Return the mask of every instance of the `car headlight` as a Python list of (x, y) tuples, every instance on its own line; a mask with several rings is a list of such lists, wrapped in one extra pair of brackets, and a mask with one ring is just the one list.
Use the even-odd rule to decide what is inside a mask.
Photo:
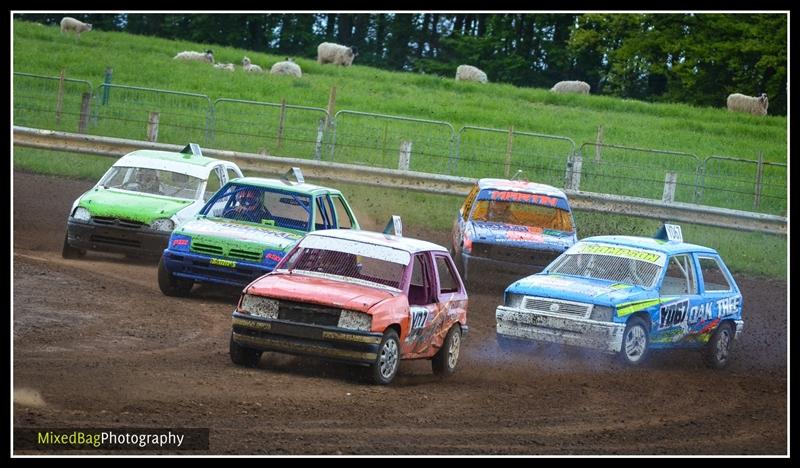
[(519, 308), (521, 307), (524, 296), (519, 294), (509, 293), (505, 293), (505, 307)]
[(155, 230), (171, 232), (175, 228), (174, 223), (172, 220), (165, 218), (158, 218), (150, 224), (151, 228)]
[(78, 220), (84, 221), (88, 221), (92, 218), (90, 212), (86, 209), (82, 207), (77, 207), (73, 213), (73, 217)]
[(362, 331), (370, 331), (372, 318), (370, 314), (346, 310), (342, 310), (339, 318), (338, 327), (343, 328)]
[(591, 320), (599, 321), (608, 322), (612, 321), (615, 313), (614, 308), (610, 307), (600, 306), (595, 305), (592, 310), (590, 317)]
[(249, 294), (245, 294), (241, 302), (240, 310), (242, 311), (257, 316), (272, 319), (277, 319), (279, 310), (279, 301), (261, 296), (257, 296)]

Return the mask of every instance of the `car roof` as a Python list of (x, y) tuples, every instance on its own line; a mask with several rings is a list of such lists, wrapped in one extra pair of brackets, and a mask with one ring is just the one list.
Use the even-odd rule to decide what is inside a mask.
[(427, 241), (399, 236), (361, 230), (341, 229), (331, 229), (310, 232), (307, 236), (316, 236), (343, 239), (377, 245), (385, 246), (405, 251), (411, 254), (426, 251), (436, 251), (447, 252), (447, 249), (439, 245)]
[(233, 179), (230, 182), (243, 185), (247, 185), (271, 189), (276, 189), (284, 191), (288, 191), (310, 195), (316, 195), (324, 193), (328, 193), (341, 195), (340, 191), (328, 187), (320, 186), (308, 183), (299, 183), (282, 179), (278, 179), (254, 177), (242, 177)]
[(120, 167), (135, 167), (182, 173), (204, 180), (208, 179), (209, 174), (212, 166), (223, 161), (216, 159), (183, 153), (149, 150), (137, 150), (123, 156), (114, 163), (113, 166)]
[(538, 194), (567, 199), (567, 196), (563, 191), (555, 187), (549, 185), (519, 180), (514, 180), (490, 178), (478, 179), (478, 186), (480, 190), (488, 189), (493, 190), (513, 191), (527, 193)]
[(692, 252), (706, 253), (718, 255), (717, 251), (711, 248), (683, 242), (673, 242), (653, 238), (632, 236), (595, 236), (582, 239), (580, 242), (595, 242), (643, 248), (661, 252), (670, 255)]

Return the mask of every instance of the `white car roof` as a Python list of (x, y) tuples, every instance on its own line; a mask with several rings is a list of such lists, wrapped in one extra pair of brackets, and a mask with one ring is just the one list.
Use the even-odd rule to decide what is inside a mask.
[(195, 162), (184, 162), (167, 159), (161, 159), (146, 155), (141, 155), (134, 152), (126, 155), (122, 157), (113, 164), (113, 166), (138, 167), (159, 170), (170, 171), (184, 174), (204, 180), (208, 179), (209, 174), (213, 166), (212, 164), (198, 164)]
[(480, 190), (488, 189), (520, 192), (544, 195), (566, 199), (567, 197), (563, 191), (555, 187), (549, 185), (537, 183), (518, 180), (512, 180), (488, 178), (478, 179), (478, 185)]
[(389, 247), (405, 251), (411, 254), (424, 251), (428, 251), (447, 252), (447, 249), (439, 245), (422, 240), (368, 231), (344, 229), (333, 229), (309, 232), (306, 236), (313, 236), (337, 238), (378, 245)]

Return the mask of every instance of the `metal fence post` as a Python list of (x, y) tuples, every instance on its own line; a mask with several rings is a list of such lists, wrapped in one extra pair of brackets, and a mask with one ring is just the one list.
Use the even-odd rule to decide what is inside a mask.
[(80, 112), (78, 133), (85, 134), (89, 118), (90, 112), (90, 102), (92, 94), (90, 93), (83, 93), (82, 95), (81, 108)]
[(147, 141), (153, 142), (157, 141), (158, 135), (158, 130), (160, 114), (157, 112), (149, 112), (148, 118), (147, 135)]
[(566, 177), (566, 188), (571, 190), (580, 191), (580, 182), (582, 167), (582, 157), (580, 153), (574, 153), (568, 158)]
[(325, 123), (325, 119), (320, 119), (315, 143), (314, 158), (319, 161), (321, 158), (321, 152), (322, 142), (324, 137)]
[(104, 81), (103, 84), (102, 105), (107, 105), (109, 100), (110, 90), (109, 84), (110, 86), (112, 79), (113, 69), (109, 67), (105, 69)]
[(412, 141), (402, 141), (400, 147), (400, 151), (398, 165), (398, 169), (407, 171), (409, 170), (412, 147)]
[(331, 116), (334, 116), (336, 96), (336, 87), (332, 86), (330, 91), (328, 104), (327, 111), (327, 116), (326, 127), (329, 127), (331, 124)]
[(513, 143), (513, 126), (509, 127), (505, 161), (504, 168), (504, 173), (505, 179), (509, 177), (511, 163)]
[(758, 154), (755, 183), (754, 192), (754, 209), (759, 209), (760, 207), (762, 188), (762, 182), (764, 162), (764, 157), (763, 152), (759, 152)]
[(678, 176), (677, 172), (667, 171), (665, 177), (664, 190), (663, 192), (662, 201), (671, 203), (675, 201), (675, 192), (677, 177)]
[(56, 113), (55, 117), (57, 126), (59, 123), (60, 125), (63, 106), (64, 85), (65, 71), (63, 68), (60, 72), (58, 89), (57, 98), (56, 109)]
[(280, 151), (282, 147), (282, 141), (285, 121), (286, 109), (286, 101), (284, 97), (281, 100), (280, 106), (279, 123), (277, 131), (277, 150), (275, 151)]
[(603, 142), (603, 134), (604, 128), (602, 124), (598, 128), (597, 133), (595, 151), (595, 162), (599, 163), (601, 160), (601, 149)]

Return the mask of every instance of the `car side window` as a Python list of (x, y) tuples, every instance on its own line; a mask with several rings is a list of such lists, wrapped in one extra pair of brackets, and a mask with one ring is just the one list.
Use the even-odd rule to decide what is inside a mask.
[(227, 174), (227, 181), (240, 177), (232, 167), (228, 167), (226, 168)]
[(314, 198), (317, 206), (315, 217), (315, 230), (330, 229), (335, 227), (333, 221), (330, 203), (327, 196), (318, 196)]
[(704, 286), (706, 292), (726, 292), (732, 290), (729, 280), (720, 266), (718, 260), (712, 257), (702, 257), (698, 257)]
[(428, 269), (428, 261), (424, 253), (419, 253), (415, 255), (413, 262), (413, 268), (409, 288), (408, 299), (409, 305), (426, 305), (434, 302), (431, 296), (430, 277)]
[(466, 221), (473, 204), (476, 197), (479, 192), (479, 186), (476, 184), (472, 189), (466, 198), (464, 204), (461, 209), (461, 215), (463, 220)]
[(460, 292), (460, 285), (454, 273), (451, 265), (447, 258), (443, 255), (435, 255), (435, 261), (439, 279), (439, 294), (447, 294)]
[(335, 210), (336, 216), (338, 223), (338, 228), (343, 229), (352, 229), (354, 224), (351, 213), (350, 213), (341, 197), (337, 195), (331, 197), (333, 202), (333, 206)]
[(209, 174), (208, 180), (206, 186), (204, 198), (205, 201), (209, 200), (213, 194), (217, 192), (221, 186), (221, 182), (220, 177), (217, 171), (213, 169)]
[(690, 255), (683, 254), (672, 256), (669, 261), (661, 289), (661, 295), (676, 295), (697, 294), (697, 284), (694, 266)]

